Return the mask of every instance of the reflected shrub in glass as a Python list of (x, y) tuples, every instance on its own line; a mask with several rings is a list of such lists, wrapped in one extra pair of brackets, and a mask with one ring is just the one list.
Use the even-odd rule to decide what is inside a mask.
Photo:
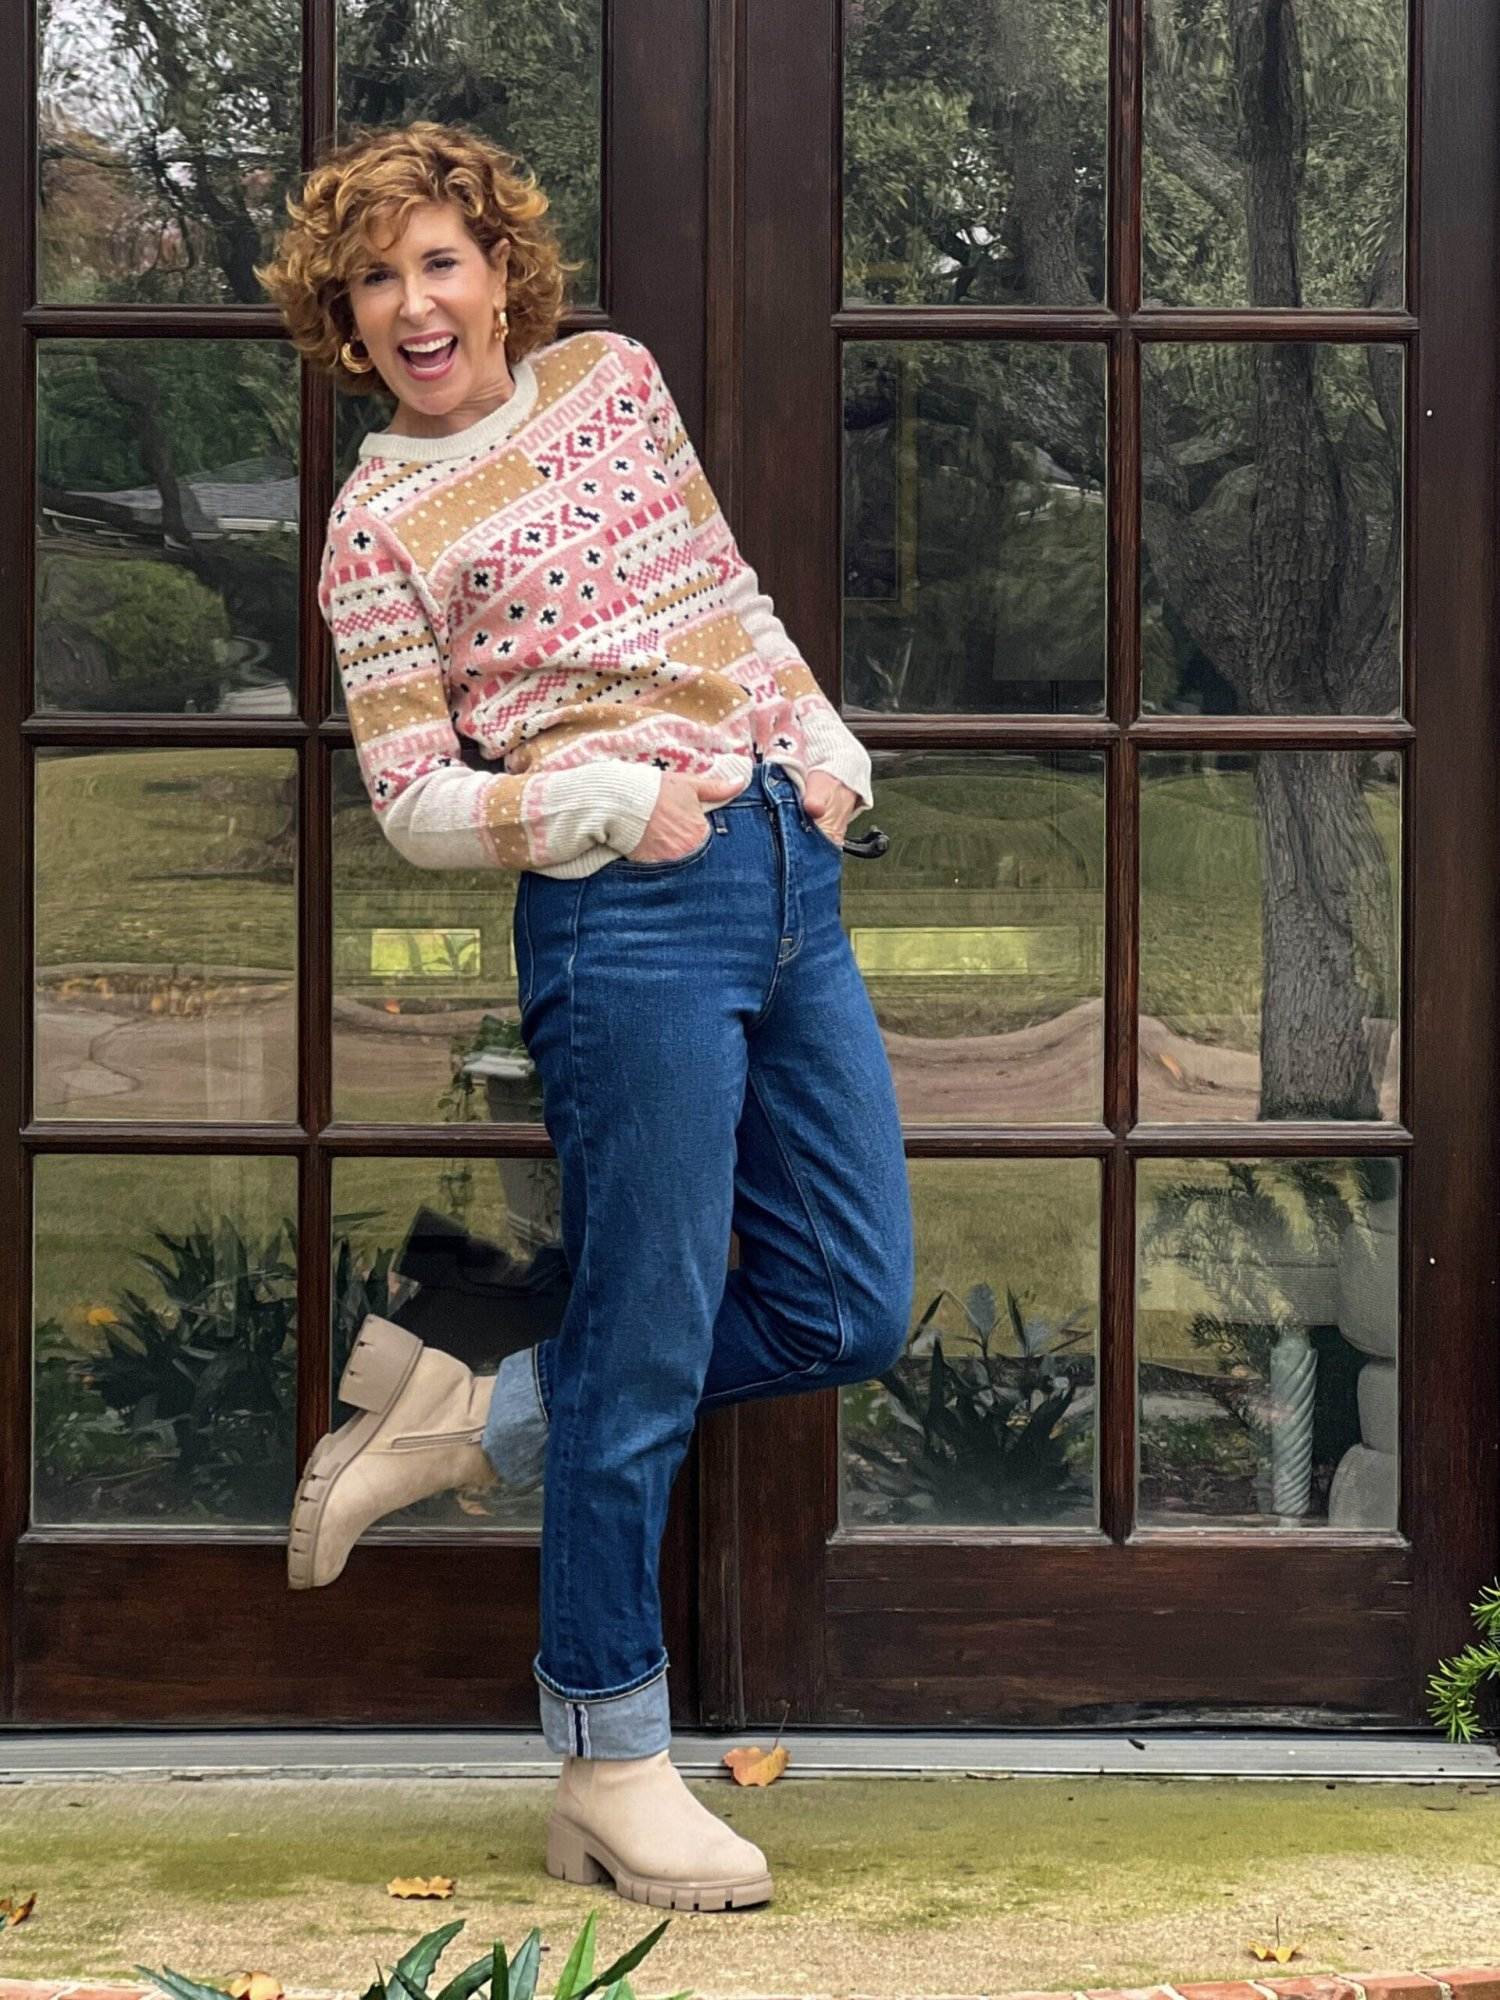
[(841, 1521), (846, 1525), (1093, 1525), (1100, 1173), (1093, 1160), (989, 1160), (981, 1162), (914, 1161), (910, 1167), (918, 1254), (913, 1329), (903, 1360), (878, 1380), (841, 1391)]
[(294, 1244), (295, 1164), (285, 1158), (49, 1155), (36, 1162), (33, 1280), (35, 1334), (33, 1516), (38, 1523), (275, 1524), (290, 1506), (295, 1427), (296, 1260)]
[(238, 340), (64, 340), (39, 345), (35, 683), (38, 708), (90, 712), (214, 713), (231, 716), (293, 713), (299, 580), (299, 395), (295, 356), (283, 342)]

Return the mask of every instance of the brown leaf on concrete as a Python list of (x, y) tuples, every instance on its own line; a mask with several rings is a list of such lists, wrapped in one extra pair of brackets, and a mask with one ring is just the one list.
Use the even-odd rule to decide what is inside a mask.
[(766, 1786), (778, 1779), (787, 1767), (790, 1756), (785, 1746), (778, 1744), (766, 1753), (757, 1745), (737, 1747), (724, 1754), (722, 1761), (730, 1770), (736, 1783), (745, 1786)]

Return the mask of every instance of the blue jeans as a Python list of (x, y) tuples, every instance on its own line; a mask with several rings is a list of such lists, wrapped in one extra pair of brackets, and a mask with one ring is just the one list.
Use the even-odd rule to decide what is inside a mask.
[[(483, 1444), (498, 1473), (520, 1487), (544, 1481), (539, 1649), (533, 1662), (545, 1741), (554, 1752), (605, 1758), (645, 1757), (668, 1746), (671, 1731), (657, 1568), (670, 1491), (701, 1409), (868, 1379), (893, 1365), (904, 1349), (915, 1282), (909, 1185), (893, 1081), (876, 1017), (841, 920), (842, 850), (804, 813), (794, 780), (775, 762), (759, 760), (744, 792), (706, 810), (708, 833), (690, 855), (657, 863), (618, 858), (581, 880), (521, 872), (514, 920), (523, 1036), (540, 1078), (545, 1123), (560, 1163), (563, 1247), (573, 1282), (558, 1334), (501, 1362)], [(740, 1263), (727, 1269), (731, 1227), (739, 1235)]]

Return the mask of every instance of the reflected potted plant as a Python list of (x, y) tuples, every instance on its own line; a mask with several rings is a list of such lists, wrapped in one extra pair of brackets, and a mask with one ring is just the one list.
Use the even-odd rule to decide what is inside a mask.
[[(892, 1519), (1008, 1524), (1030, 1520), (1055, 1521), (1074, 1512), (1090, 1478), (1075, 1466), (1079, 1445), (1074, 1398), (1093, 1381), (1092, 1333), (1084, 1307), (1057, 1323), (1027, 1316), (1017, 1292), (1007, 1287), (1004, 1320), (1014, 1352), (1002, 1351), (996, 1342), (1003, 1320), (993, 1287), (981, 1281), (961, 1299), (942, 1287), (924, 1309), (901, 1362), (878, 1378), (889, 1400), (865, 1420), (845, 1421), (844, 1444), (851, 1473), (868, 1494), (884, 1500)], [(945, 1300), (959, 1307), (972, 1351), (950, 1355), (931, 1324)]]

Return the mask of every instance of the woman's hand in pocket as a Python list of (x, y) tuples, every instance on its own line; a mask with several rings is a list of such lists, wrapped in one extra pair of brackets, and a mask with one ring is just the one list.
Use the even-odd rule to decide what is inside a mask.
[(860, 796), (826, 770), (818, 769), (806, 773), (803, 797), (803, 810), (822, 833), (841, 851), (849, 822), (862, 807)]
[(704, 842), (708, 808), (736, 796), (743, 786), (734, 781), (667, 771), (662, 778), (658, 799), (640, 842), (625, 858), (640, 862), (665, 861), (681, 858), (691, 853)]

